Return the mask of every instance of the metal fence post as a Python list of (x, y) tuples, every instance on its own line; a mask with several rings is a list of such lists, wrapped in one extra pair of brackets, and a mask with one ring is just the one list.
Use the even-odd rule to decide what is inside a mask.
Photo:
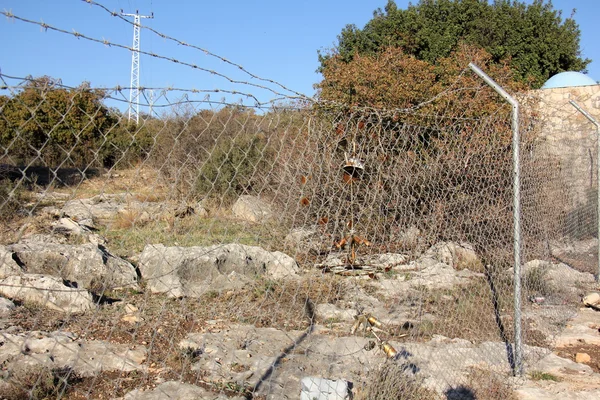
[(598, 263), (596, 277), (596, 282), (600, 282), (600, 126), (598, 122), (586, 111), (579, 106), (574, 100), (570, 100), (570, 104), (574, 107), (587, 118), (590, 122), (596, 126), (597, 150), (597, 183), (598, 181), (597, 190), (597, 206), (598, 240)]
[(519, 123), (519, 103), (491, 78), (473, 63), (469, 63), (469, 68), (480, 77), (509, 103), (512, 107), (511, 119), (512, 133), (513, 159), (513, 217), (514, 233), (513, 237), (514, 249), (514, 338), (515, 342), (514, 357), (514, 374), (520, 377), (523, 373), (522, 335), (521, 324), (521, 251), (522, 247), (521, 234), (521, 210), (520, 191), (521, 187), (520, 180), (520, 146)]

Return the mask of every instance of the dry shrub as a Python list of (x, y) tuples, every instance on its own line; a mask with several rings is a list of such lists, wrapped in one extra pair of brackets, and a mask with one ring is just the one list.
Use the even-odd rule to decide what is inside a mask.
[(139, 210), (126, 210), (117, 214), (111, 227), (115, 229), (128, 229), (139, 228), (144, 226), (148, 223), (150, 219), (148, 215), (143, 212)]
[(22, 206), (25, 196), (23, 190), (15, 186), (15, 184), (8, 179), (0, 179), (0, 221), (5, 222), (9, 222), (15, 218)]
[[(423, 310), (418, 311), (431, 314), (434, 318), (430, 321), (425, 321), (419, 325), (418, 334), (426, 340), (436, 334), (452, 338), (464, 338), (475, 342), (504, 340), (512, 338), (512, 317), (510, 313), (512, 302), (512, 290), (508, 281), (499, 278), (494, 280), (495, 295), (490, 288), (489, 283), (482, 279), (476, 281), (470, 284), (450, 289), (445, 289), (430, 291), (424, 288), (422, 290), (423, 296), (420, 300), (423, 305)], [(497, 303), (497, 310), (494, 306), (494, 296)], [(497, 313), (499, 320), (495, 317)]]
[(17, 363), (10, 369), (8, 378), (4, 380), (0, 386), (0, 398), (8, 400), (20, 400), (24, 399), (39, 400), (51, 398), (63, 398), (68, 391), (71, 385), (77, 382), (79, 378), (68, 368), (51, 368), (48, 366), (37, 364), (33, 365), (24, 363)]
[(269, 163), (270, 153), (266, 146), (267, 137), (262, 125), (269, 122), (266, 117), (255, 115), (254, 110), (236, 106), (226, 106), (219, 110), (196, 110), (191, 107), (181, 110), (175, 110), (174, 114), (165, 119), (163, 128), (156, 135), (156, 143), (149, 156), (149, 163), (158, 170), (161, 176), (170, 182), (176, 196), (188, 198), (200, 198), (209, 194), (226, 200), (230, 200), (241, 194), (252, 193), (260, 190), (264, 173)]
[(469, 373), (467, 387), (472, 391), (474, 399), (483, 400), (517, 400), (518, 398), (504, 376), (495, 372), (473, 368)]
[(396, 361), (387, 361), (377, 369), (370, 371), (366, 378), (366, 385), (357, 393), (356, 400), (428, 400), (440, 398), (439, 394), (423, 386), (419, 379), (414, 376), (410, 368), (403, 364)]
[(324, 303), (333, 303), (342, 298), (347, 290), (343, 280), (337, 276), (309, 275), (298, 281), (273, 280), (265, 278), (259, 278), (253, 283), (240, 290), (225, 292), (207, 292), (200, 301), (211, 306), (205, 307), (206, 319), (222, 318), (229, 321), (253, 324), (258, 327), (276, 327), (282, 329), (305, 329), (314, 319), (314, 305)]

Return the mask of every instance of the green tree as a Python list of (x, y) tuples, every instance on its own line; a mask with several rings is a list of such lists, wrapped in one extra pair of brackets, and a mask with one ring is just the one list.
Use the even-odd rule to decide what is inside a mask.
[(106, 143), (108, 134), (118, 123), (120, 119), (102, 103), (107, 94), (102, 90), (94, 89), (86, 82), (76, 88), (64, 88), (57, 79), (46, 76), (29, 80), (22, 89), (10, 97), (4, 95), (0, 100), (0, 147), (4, 156), (9, 156), (9, 162), (16, 164), (33, 162), (39, 164), (69, 166), (84, 166), (103, 161), (98, 151)]
[(493, 62), (498, 63), (507, 60), (517, 72), (520, 79), (525, 80), (533, 88), (540, 87), (551, 75), (568, 70), (583, 71), (592, 60), (582, 58), (580, 48), (580, 30), (572, 16), (563, 20), (561, 12), (554, 9), (551, 1), (535, 0), (529, 5), (517, 0), (497, 0), (490, 4), (484, 0), (421, 0), (415, 5), (409, 5), (406, 10), (399, 9), (393, 0), (389, 0), (385, 8), (376, 10), (372, 18), (362, 30), (353, 25), (347, 25), (338, 36), (338, 44), (329, 54), (319, 53), (322, 71), (329, 57), (338, 56), (347, 63), (359, 55), (369, 55), (381, 53), (388, 47), (400, 47), (406, 54), (435, 65), (441, 58), (447, 57), (463, 42), (483, 48), (492, 55)]

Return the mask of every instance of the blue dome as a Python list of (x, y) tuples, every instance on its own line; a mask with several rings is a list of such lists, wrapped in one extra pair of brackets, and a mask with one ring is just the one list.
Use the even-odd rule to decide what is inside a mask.
[(595, 85), (598, 83), (589, 76), (579, 72), (570, 71), (557, 74), (551, 77), (542, 87), (542, 89), (559, 88), (571, 87), (578, 86), (584, 86)]

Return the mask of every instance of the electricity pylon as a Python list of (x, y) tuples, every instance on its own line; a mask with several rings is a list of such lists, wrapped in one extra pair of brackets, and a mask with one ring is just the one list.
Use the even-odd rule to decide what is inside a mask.
[(125, 13), (121, 9), (121, 15), (125, 17), (134, 17), (134, 29), (133, 36), (132, 57), (131, 76), (130, 87), (129, 108), (128, 121), (131, 121), (134, 114), (136, 123), (137, 125), (139, 122), (139, 90), (140, 86), (139, 82), (140, 74), (140, 63), (139, 59), (140, 41), (140, 19), (145, 18), (151, 19), (155, 17), (152, 12), (150, 16), (140, 15), (138, 11), (134, 14), (129, 14)]

